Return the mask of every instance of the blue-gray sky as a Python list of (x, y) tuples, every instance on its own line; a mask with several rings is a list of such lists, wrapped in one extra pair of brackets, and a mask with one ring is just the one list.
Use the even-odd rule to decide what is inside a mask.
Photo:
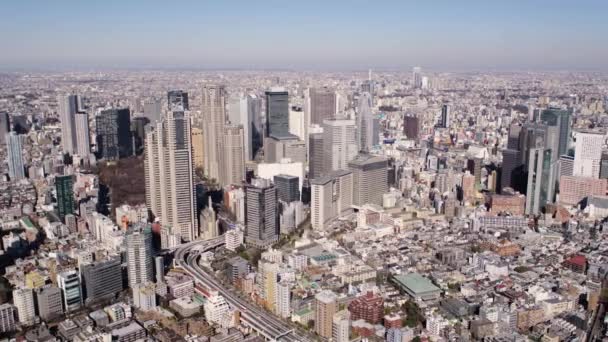
[(446, 0), (394, 1), (332, 0), (196, 1), (74, 0), (20, 0), (0, 2), (0, 67), (132, 67), (274, 68), (331, 69), (405, 68), (415, 65), (443, 69), (608, 69), (608, 1), (604, 0)]

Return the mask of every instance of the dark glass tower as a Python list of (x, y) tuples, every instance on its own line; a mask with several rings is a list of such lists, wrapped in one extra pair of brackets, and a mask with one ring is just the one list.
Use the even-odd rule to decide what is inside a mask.
[(127, 107), (122, 109), (111, 109), (102, 111), (96, 118), (97, 152), (99, 159), (112, 160), (116, 160), (133, 155), (133, 146), (131, 136), (130, 110)]
[(541, 121), (550, 126), (557, 126), (559, 133), (559, 141), (558, 152), (557, 156), (565, 155), (567, 152), (570, 137), (571, 133), (572, 119), (572, 113), (567, 110), (558, 109), (554, 108), (550, 108), (545, 110), (541, 113)]
[(65, 176), (58, 176), (55, 178), (55, 182), (57, 202), (57, 211), (60, 218), (63, 222), (65, 220), (65, 216), (69, 214), (73, 214), (74, 210), (73, 182), (73, 176), (67, 175)]
[(180, 90), (172, 90), (167, 93), (168, 99), (168, 109), (171, 111), (185, 111), (189, 110), (188, 93), (184, 91)]
[(266, 92), (266, 116), (267, 120), (266, 125), (266, 136), (268, 137), (272, 135), (277, 136), (289, 135), (289, 103), (288, 92), (284, 90), (272, 90)]

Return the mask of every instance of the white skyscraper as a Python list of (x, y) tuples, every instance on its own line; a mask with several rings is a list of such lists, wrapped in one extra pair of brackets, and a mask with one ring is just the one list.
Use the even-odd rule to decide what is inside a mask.
[(204, 146), (204, 170), (206, 177), (220, 181), (222, 171), (221, 169), (223, 154), (223, 140), (221, 136), (224, 132), (226, 116), (226, 91), (223, 85), (204, 85), (202, 91), (202, 105), (203, 127), (203, 135), (205, 139)]
[(224, 156), (223, 160), (224, 164), (222, 168), (222, 173), (220, 176), (222, 186), (223, 185), (240, 184), (245, 179), (244, 138), (244, 131), (242, 125), (227, 125), (225, 127), (223, 137), (224, 141), (223, 146), (224, 150), (223, 152)]
[(576, 140), (574, 162), (573, 175), (578, 176), (598, 178), (599, 177), (602, 148), (606, 137), (602, 133), (594, 132), (581, 132), (583, 131), (575, 133)]
[(146, 224), (140, 223), (129, 228), (124, 239), (126, 254), (129, 287), (133, 287), (138, 284), (145, 284), (154, 280), (154, 267), (152, 239), (152, 234), (151, 227)]
[(75, 126), (76, 144), (76, 148), (75, 153), (82, 157), (87, 157), (90, 153), (90, 143), (89, 120), (87, 112), (80, 112), (75, 114)]
[(422, 79), (421, 68), (419, 67), (414, 67), (412, 71), (412, 80), (414, 88), (419, 89), (423, 88), (422, 87)]
[(21, 136), (16, 134), (15, 132), (10, 132), (6, 137), (7, 154), (9, 173), (11, 180), (17, 180), (25, 178), (25, 174), (24, 170), (22, 150)]
[(356, 138), (356, 126), (354, 120), (337, 119), (335, 120), (324, 120), (323, 131), (324, 160), (323, 164), (325, 172), (328, 172), (347, 169), (349, 160), (350, 162), (358, 153), (358, 148)]
[(195, 196), (194, 173), (191, 138), (191, 122), (188, 112), (176, 111), (167, 113), (154, 130), (147, 133), (145, 152), (146, 159), (144, 164), (146, 183), (146, 198), (147, 206), (160, 221), (162, 225), (171, 227), (173, 233), (180, 234), (185, 241), (192, 241), (197, 237), (196, 200)]
[(61, 123), (63, 152), (66, 153), (72, 154), (76, 153), (77, 149), (76, 127), (75, 118), (76, 113), (79, 112), (80, 100), (78, 95), (58, 96), (58, 110)]
[(358, 147), (360, 151), (368, 152), (372, 149), (374, 142), (374, 121), (372, 111), (371, 95), (368, 93), (362, 93), (359, 99), (357, 115), (357, 131)]
[(19, 323), (26, 326), (34, 325), (36, 315), (35, 311), (35, 307), (33, 293), (32, 289), (26, 288), (16, 289), (13, 292), (13, 302), (16, 308)]

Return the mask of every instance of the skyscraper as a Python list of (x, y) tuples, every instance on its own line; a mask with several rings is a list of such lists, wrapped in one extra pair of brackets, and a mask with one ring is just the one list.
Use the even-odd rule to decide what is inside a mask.
[(246, 156), (248, 160), (253, 160), (258, 152), (262, 148), (263, 142), (263, 126), (261, 109), (262, 111), (262, 99), (254, 94), (249, 94), (247, 97), (247, 111), (248, 125), (249, 127), (247, 135), (246, 146), (248, 150)]
[(300, 199), (299, 178), (291, 175), (282, 174), (280, 175), (274, 176), (274, 183), (277, 189), (278, 193), (278, 199), (286, 203), (289, 203), (295, 201), (299, 201)]
[(266, 94), (266, 137), (269, 137), (273, 135), (277, 136), (281, 136), (289, 134), (289, 98), (288, 93), (285, 89), (274, 88), (264, 94)]
[(559, 156), (567, 154), (570, 141), (571, 130), (572, 122), (572, 113), (567, 110), (563, 110), (555, 108), (548, 108), (550, 109), (543, 110), (541, 114), (541, 121), (550, 126), (557, 126), (559, 133), (559, 141), (557, 155)]
[(7, 151), (8, 165), (9, 177), (13, 180), (19, 180), (25, 178), (24, 163), (23, 165), (22, 145), (21, 140), (22, 136), (18, 135), (14, 132), (10, 132), (10, 133), (6, 135), (6, 141)]
[(161, 120), (162, 111), (162, 107), (161, 100), (153, 98), (146, 100), (143, 105), (144, 109), (144, 116), (149, 119), (152, 124), (155, 124), (156, 122)]
[(387, 172), (388, 161), (386, 158), (374, 156), (367, 154), (361, 154), (347, 164), (353, 175), (353, 205), (373, 204), (382, 205), (383, 194), (388, 191), (388, 177)]
[(146, 224), (140, 223), (129, 228), (126, 233), (124, 241), (125, 245), (128, 275), (128, 282), (130, 287), (133, 287), (137, 284), (143, 284), (154, 280), (153, 267), (154, 269), (152, 238), (152, 234), (151, 227)]
[(189, 115), (181, 111), (167, 113), (162, 121), (158, 123), (155, 129), (150, 131), (146, 138), (145, 161), (144, 165), (146, 184), (146, 202), (148, 207), (156, 217), (160, 219), (161, 224), (171, 227), (174, 233), (178, 233), (186, 241), (193, 241), (197, 235), (196, 202), (194, 180), (194, 171), (191, 141), (191, 125)]
[(93, 303), (100, 300), (111, 298), (122, 290), (122, 274), (120, 258), (109, 258), (111, 259), (84, 264), (80, 266), (81, 277), (83, 285), (85, 303)]
[(184, 91), (180, 90), (172, 90), (167, 92), (168, 104), (168, 111), (188, 111), (189, 109), (188, 97), (188, 93)]
[(335, 120), (324, 120), (323, 130), (324, 162), (323, 161), (324, 172), (327, 172), (346, 169), (349, 161), (355, 158), (358, 152), (358, 148), (356, 140), (356, 128), (354, 120), (337, 119)]
[(502, 151), (503, 161), (502, 159), (501, 176), (500, 191), (507, 187), (514, 187), (514, 183), (513, 175), (516, 168), (521, 165), (520, 162), (521, 159), (519, 154), (520, 152), (516, 149), (506, 149)]
[(59, 176), (55, 177), (55, 183), (57, 202), (57, 211), (58, 215), (62, 221), (65, 221), (65, 216), (74, 213), (74, 204), (73, 181), (73, 177), (70, 175), (66, 175), (64, 176)]
[(224, 164), (222, 169), (221, 180), (222, 185), (240, 184), (245, 178), (244, 140), (243, 133), (243, 127), (240, 125), (226, 125), (223, 136), (224, 141), (223, 145), (224, 149)]
[(324, 120), (334, 118), (336, 114), (336, 94), (334, 90), (327, 87), (321, 88), (311, 88), (309, 92), (310, 100), (310, 124), (322, 124)]
[(79, 112), (74, 115), (75, 126), (76, 144), (76, 148), (75, 153), (82, 157), (87, 157), (90, 153), (90, 142), (89, 119), (87, 112)]
[(374, 120), (371, 107), (372, 107), (371, 96), (369, 93), (362, 93), (359, 99), (357, 114), (357, 131), (358, 147), (359, 151), (370, 152), (374, 144)]
[(422, 87), (422, 76), (421, 71), (422, 73), (421, 67), (413, 67), (412, 72), (412, 84), (415, 89), (421, 89)]
[(75, 115), (80, 109), (80, 99), (78, 95), (58, 96), (58, 111), (61, 124), (63, 153), (67, 153), (72, 154), (76, 153), (77, 147), (77, 140), (75, 132), (76, 130)]
[(193, 149), (193, 153), (194, 167), (204, 169), (204, 138), (202, 129), (194, 127), (192, 127), (192, 133), (191, 137)]
[(578, 176), (598, 178), (600, 173), (600, 165), (602, 150), (605, 140), (604, 134), (598, 132), (586, 131), (581, 131), (576, 133), (576, 138), (573, 175)]
[(251, 185), (246, 185), (245, 207), (246, 205), (245, 218), (246, 231), (245, 238), (246, 243), (259, 248), (265, 248), (278, 241), (279, 229), (279, 223), (278, 225), (279, 216), (277, 208), (277, 189), (269, 180), (257, 178), (251, 181)]
[(444, 104), (442, 107), (440, 127), (445, 128), (449, 128), (451, 123), (451, 118), (450, 107), (448, 104)]
[(96, 134), (98, 158), (108, 160), (116, 160), (133, 155), (133, 146), (131, 136), (130, 110), (127, 107), (122, 109), (110, 109), (101, 111), (96, 117)]
[(414, 115), (405, 115), (404, 118), (403, 131), (407, 138), (410, 139), (414, 140), (418, 140), (421, 128), (420, 120), (418, 116)]
[(0, 142), (4, 142), (6, 141), (6, 137), (10, 131), (10, 118), (8, 113), (6, 112), (0, 112)]
[(555, 169), (552, 164), (552, 150), (544, 148), (544, 142), (539, 137), (535, 148), (529, 149), (528, 177), (526, 197), (526, 202), (525, 213), (529, 215), (536, 215), (540, 213), (540, 209), (550, 202), (554, 193), (555, 181), (554, 173)]
[(150, 124), (150, 120), (146, 117), (137, 117), (132, 120), (131, 124), (131, 128), (133, 140), (133, 150), (136, 155), (140, 155), (143, 153), (145, 137), (146, 133), (146, 127)]
[(334, 314), (336, 313), (338, 308), (336, 295), (330, 290), (324, 290), (315, 295), (315, 332), (321, 336), (328, 339), (332, 337), (332, 326)]
[(204, 150), (204, 172), (207, 177), (219, 181), (222, 170), (220, 170), (222, 164), (223, 154), (223, 140), (221, 136), (223, 134), (226, 119), (225, 114), (226, 109), (225, 106), (226, 91), (223, 85), (204, 85), (202, 91), (202, 108), (203, 124)]
[(319, 128), (318, 132), (312, 132), (309, 134), (308, 149), (308, 160), (309, 170), (308, 179), (314, 179), (320, 177), (324, 172), (324, 158), (323, 135), (323, 131)]

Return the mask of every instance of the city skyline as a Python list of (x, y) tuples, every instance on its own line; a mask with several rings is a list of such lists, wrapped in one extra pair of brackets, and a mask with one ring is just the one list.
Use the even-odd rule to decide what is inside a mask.
[(71, 1), (47, 2), (24, 1), (0, 5), (4, 13), (23, 13), (28, 15), (7, 16), (0, 24), (0, 40), (5, 50), (0, 59), (0, 69), (181, 68), (225, 69), (322, 69), (348, 70), (372, 68), (381, 69), (405, 69), (415, 65), (441, 70), (604, 70), (608, 69), (608, 47), (600, 43), (608, 27), (602, 16), (608, 9), (608, 4), (598, 1), (577, 2), (553, 1), (494, 3), (475, 1), (460, 3), (441, 1), (426, 3), (387, 1), (380, 4), (366, 1), (288, 3), (270, 2), (262, 6), (251, 6), (249, 2), (235, 1), (217, 3), (185, 1), (178, 6), (167, 6), (155, 1), (106, 2), (100, 4)]

